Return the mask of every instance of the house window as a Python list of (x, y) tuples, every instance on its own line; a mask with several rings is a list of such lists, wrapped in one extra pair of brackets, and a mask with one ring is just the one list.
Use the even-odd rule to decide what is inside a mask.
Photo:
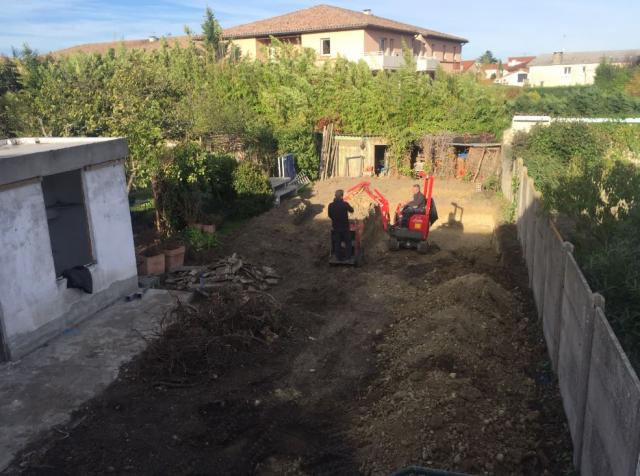
[(384, 53), (386, 50), (386, 38), (380, 38), (379, 42), (379, 46), (380, 52)]
[(564, 74), (566, 75), (571, 74), (571, 67), (564, 67)]
[(390, 39), (389, 41), (389, 45), (390, 53), (392, 56), (394, 53), (394, 39)]
[(326, 56), (330, 56), (331, 54), (331, 46), (330, 39), (328, 38), (325, 38), (321, 39), (321, 49), (322, 55)]
[(517, 82), (519, 83), (523, 83), (527, 78), (527, 73), (519, 73), (517, 77)]
[(80, 170), (73, 171), (46, 176), (42, 180), (42, 188), (56, 276), (61, 276), (63, 272), (76, 266), (88, 265), (94, 262), (83, 189), (82, 175)]

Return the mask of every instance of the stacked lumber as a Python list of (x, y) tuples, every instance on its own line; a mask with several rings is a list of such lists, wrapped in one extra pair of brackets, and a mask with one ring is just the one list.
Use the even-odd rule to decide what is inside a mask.
[(320, 163), (321, 164), (320, 177), (324, 180), (328, 178), (338, 176), (338, 146), (335, 139), (334, 127), (333, 122), (323, 127), (323, 136)]
[(235, 253), (232, 256), (222, 259), (211, 265), (205, 266), (186, 266), (180, 267), (168, 273), (164, 281), (165, 288), (194, 291), (209, 291), (217, 288), (232, 287), (254, 291), (259, 290), (263, 291), (274, 285), (278, 284), (281, 278), (273, 268), (266, 266), (257, 266), (250, 263)]

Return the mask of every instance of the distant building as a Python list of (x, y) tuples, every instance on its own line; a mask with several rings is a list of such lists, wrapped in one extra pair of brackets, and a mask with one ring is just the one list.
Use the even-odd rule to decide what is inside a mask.
[(276, 37), (279, 41), (315, 50), (319, 61), (326, 61), (341, 57), (354, 61), (364, 60), (373, 70), (398, 68), (404, 63), (403, 48), (407, 48), (412, 52), (419, 71), (434, 71), (439, 64), (445, 71), (460, 71), (461, 52), (463, 45), (469, 41), (464, 38), (419, 27), (376, 16), (370, 10), (356, 11), (325, 5), (320, 5), (290, 13), (230, 28), (224, 30), (223, 37), (240, 48), (244, 56), (252, 58), (264, 58), (268, 55), (272, 37)]
[(501, 69), (502, 65), (498, 63), (483, 64), (475, 60), (465, 60), (461, 62), (460, 72), (469, 72), (482, 79), (492, 80), (497, 78), (500, 74)]
[(597, 67), (603, 61), (616, 65), (626, 65), (640, 62), (640, 50), (601, 51), (591, 52), (556, 52), (552, 54), (545, 54), (538, 56), (529, 63), (529, 72), (528, 77), (529, 85), (539, 87), (569, 86), (593, 84)]
[(528, 83), (529, 65), (535, 58), (534, 56), (527, 56), (525, 57), (509, 57), (503, 67), (500, 74), (495, 81), (498, 84), (521, 87)]

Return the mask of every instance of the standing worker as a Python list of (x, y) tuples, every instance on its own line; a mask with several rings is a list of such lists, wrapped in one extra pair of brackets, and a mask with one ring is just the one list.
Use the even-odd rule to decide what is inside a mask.
[[(348, 214), (355, 212), (349, 203), (343, 200), (344, 193), (343, 190), (336, 190), (334, 200), (328, 207), (328, 214), (332, 222), (332, 240), (335, 256), (340, 261), (347, 261), (351, 259), (351, 236), (349, 218)], [(342, 243), (345, 243), (345, 253), (342, 252)]]

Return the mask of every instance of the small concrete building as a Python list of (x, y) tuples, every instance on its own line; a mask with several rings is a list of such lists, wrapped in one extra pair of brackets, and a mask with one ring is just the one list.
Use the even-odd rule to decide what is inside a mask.
[[(137, 272), (123, 161), (128, 151), (126, 140), (119, 138), (25, 138), (0, 140), (0, 360), (16, 360), (61, 332), (119, 299), (137, 290)], [(89, 281), (89, 289), (70, 288), (76, 279), (67, 277), (71, 269)]]
[(376, 136), (360, 136), (336, 135), (335, 140), (338, 150), (338, 162), (336, 176), (349, 177), (355, 177), (379, 175), (388, 167), (388, 160), (387, 155), (388, 143), (385, 138)]

